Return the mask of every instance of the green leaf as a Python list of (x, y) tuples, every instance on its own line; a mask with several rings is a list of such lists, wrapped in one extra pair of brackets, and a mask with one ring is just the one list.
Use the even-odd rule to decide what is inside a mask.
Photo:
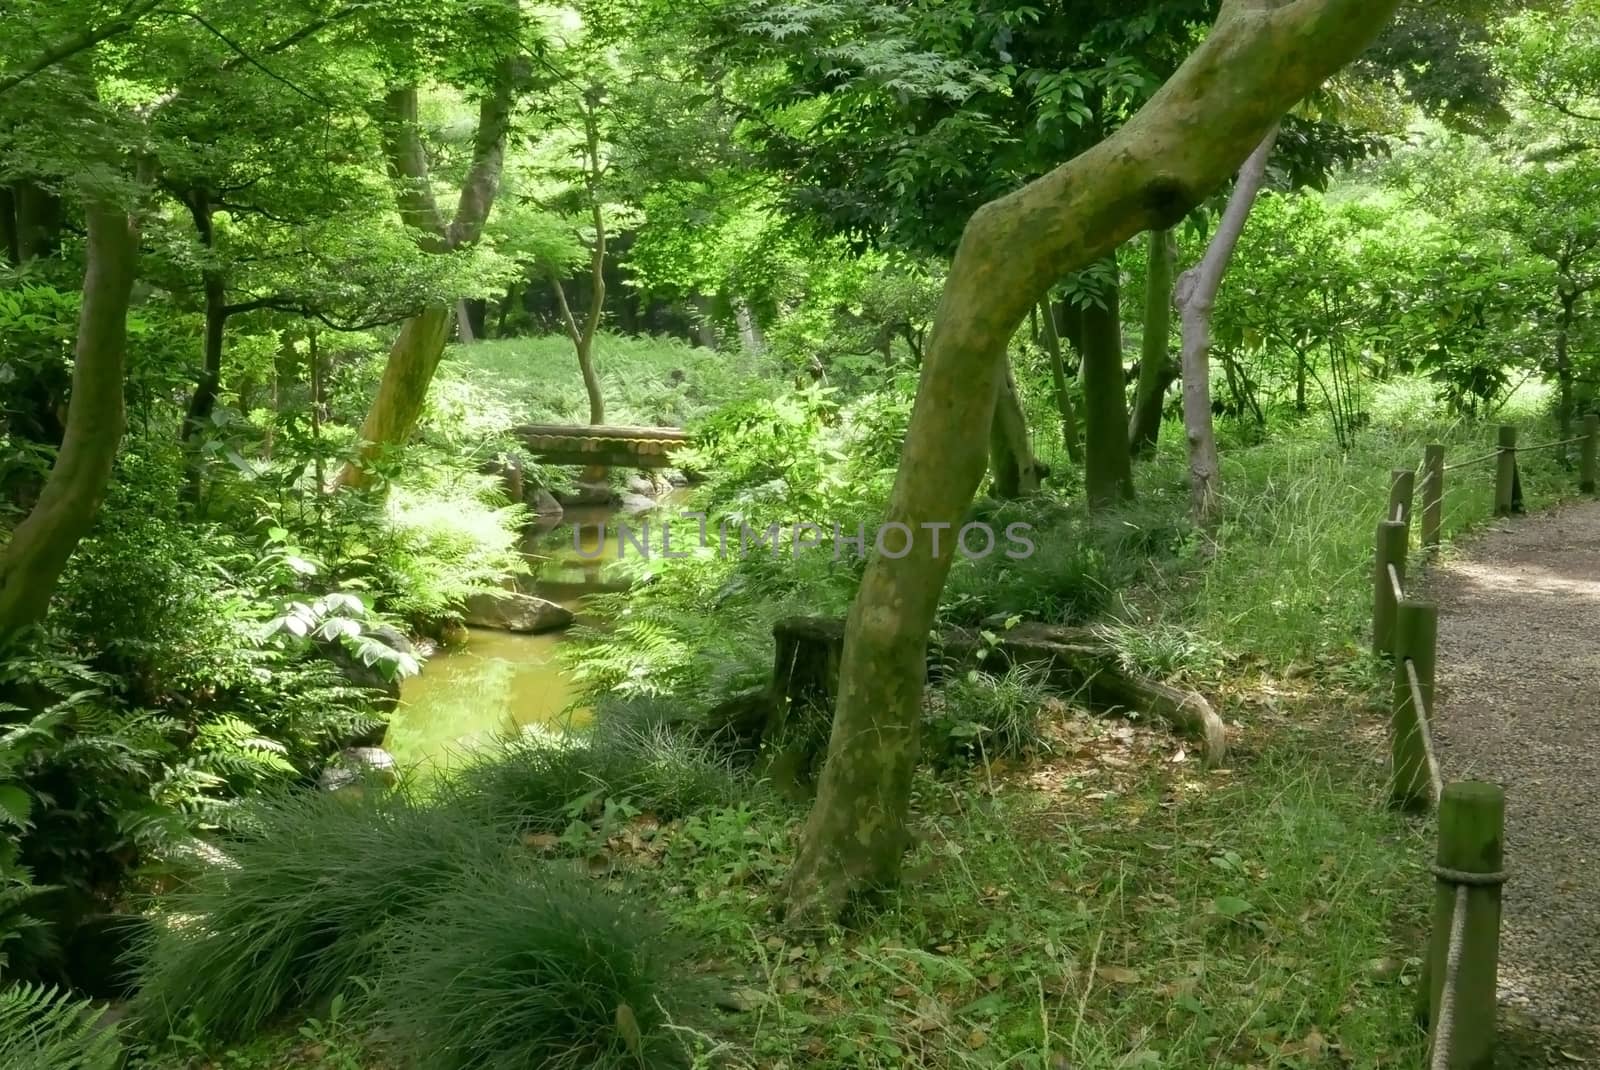
[(1246, 900), (1235, 896), (1220, 896), (1213, 900), (1213, 906), (1218, 914), (1228, 918), (1236, 918), (1255, 910), (1255, 905)]
[(0, 785), (0, 823), (7, 823), (23, 829), (28, 828), (32, 807), (32, 799), (26, 790), (17, 785)]

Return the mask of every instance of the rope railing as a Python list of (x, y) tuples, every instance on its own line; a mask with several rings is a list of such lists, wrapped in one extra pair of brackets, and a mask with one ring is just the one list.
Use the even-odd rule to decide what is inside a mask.
[(1500, 451), (1496, 450), (1468, 460), (1457, 462), (1443, 466), (1442, 471), (1446, 472), (1496, 459), (1500, 455)]
[(1377, 528), (1375, 547), (1373, 642), (1375, 652), (1393, 659), (1394, 687), (1391, 717), (1391, 802), (1401, 809), (1437, 813), (1432, 920), (1417, 996), (1419, 1018), (1430, 1023), (1427, 1062), (1428, 1070), (1477, 1070), (1492, 1063), (1496, 1044), (1497, 976), (1504, 831), (1504, 791), (1483, 781), (1447, 781), (1437, 748), (1435, 694), (1438, 623), (1437, 606), (1407, 596), (1406, 585), (1414, 494), (1421, 489), (1421, 545), (1428, 551), (1440, 545), (1447, 472), (1494, 460), (1493, 514), (1504, 517), (1523, 511), (1517, 454), (1581, 444), (1579, 486), (1583, 493), (1594, 493), (1600, 461), (1600, 413), (1587, 416), (1583, 435), (1519, 448), (1516, 427), (1500, 427), (1496, 451), (1446, 465), (1443, 445), (1429, 444), (1420, 468), (1392, 470), (1390, 501)]

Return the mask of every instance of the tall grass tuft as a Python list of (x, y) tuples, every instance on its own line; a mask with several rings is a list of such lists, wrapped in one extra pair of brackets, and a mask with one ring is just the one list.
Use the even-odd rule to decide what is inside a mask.
[(404, 789), (352, 798), (342, 794), (302, 794), (264, 801), (250, 812), (249, 833), (222, 845), (223, 852), (188, 882), (160, 899), (161, 918), (137, 956), (140, 986), (133, 1009), (146, 1027), (160, 1034), (180, 1027), (206, 1037), (232, 1038), (254, 1031), (284, 1010), (311, 1005), (340, 993), (355, 978), (369, 976), (396, 924), (413, 920), (442, 894), (506, 850), (510, 838), (452, 808), (425, 805)]
[(668, 1011), (686, 1008), (694, 988), (683, 983), (678, 948), (652, 916), (572, 875), (524, 864), (483, 867), (436, 901), (426, 917), (395, 932), (383, 976), (371, 997), (375, 1019), (400, 1036), (420, 1070), (491, 1070), (666, 1067), (679, 1064), (680, 1051), (667, 1027)]
[(714, 748), (652, 715), (610, 718), (602, 711), (593, 727), (550, 735), (536, 732), (475, 754), (438, 787), (443, 797), (484, 820), (511, 824), (525, 831), (562, 832), (574, 821), (602, 811), (607, 803), (624, 803), (668, 821), (703, 807), (731, 804), (750, 795), (751, 785), (741, 783), (731, 763)]

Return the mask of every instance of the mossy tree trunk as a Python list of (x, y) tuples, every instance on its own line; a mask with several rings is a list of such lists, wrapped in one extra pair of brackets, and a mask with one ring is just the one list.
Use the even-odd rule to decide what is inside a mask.
[[(499, 189), (512, 113), (521, 72), (521, 62), (508, 54), (496, 62), (493, 84), (480, 102), (472, 156), (453, 219), (447, 224), (432, 195), (429, 164), (418, 126), (418, 94), (415, 85), (392, 89), (385, 99), (385, 150), (402, 220), (416, 233), (419, 246), (428, 252), (446, 252), (478, 241)], [(337, 481), (341, 486), (368, 486), (374, 478), (373, 464), (386, 450), (406, 441), (414, 428), (449, 335), (453, 308), (442, 303), (425, 309), (405, 321), (390, 350), (378, 391), (359, 432), (362, 444), (357, 461), (343, 466)]]
[(1212, 417), (1210, 379), (1210, 326), (1216, 298), (1232, 256), (1265, 179), (1266, 167), (1278, 135), (1276, 122), (1242, 166), (1218, 227), (1198, 265), (1184, 272), (1176, 285), (1174, 300), (1180, 311), (1182, 342), (1183, 411), (1189, 458), (1192, 517), (1204, 529), (1214, 525), (1218, 503), (1220, 466)]
[[(1228, 178), (1281, 114), (1361, 50), (1393, 12), (1399, 0), (1228, 0), (1204, 42), (1139, 112), (1105, 141), (1025, 187), (980, 208), (966, 226), (939, 304), (886, 521), (926, 534), (923, 524), (960, 525), (987, 467), (987, 441), (1008, 342), (1034, 304), (1063, 276), (1091, 264), (1145, 229), (1171, 227)], [(907, 839), (907, 811), (916, 760), (928, 636), (953, 555), (948, 537), (934, 554), (926, 538), (901, 557), (872, 553), (847, 621), (837, 707), (816, 801), (804, 827), (786, 891), (788, 922), (804, 929), (837, 918), (853, 895), (896, 883)]]
[(1012, 500), (1036, 493), (1041, 486), (1040, 469), (1029, 438), (1026, 420), (1009, 360), (1007, 360), (1004, 374), (999, 381), (995, 412), (990, 435), (991, 493), (1000, 500)]
[(1080, 307), (1082, 361), (1079, 373), (1083, 391), (1085, 440), (1084, 455), (1085, 495), (1091, 510), (1108, 506), (1134, 498), (1132, 468), (1127, 439), (1128, 418), (1120, 316), (1120, 287), (1113, 253), (1109, 284), (1096, 300)]
[(86, 209), (88, 239), (86, 265), (65, 434), (51, 471), (32, 510), (14, 529), (0, 556), (0, 643), (5, 643), (44, 617), (51, 596), (73, 550), (91, 526), (108, 485), (124, 425), (124, 376), (127, 316), (138, 257), (139, 232), (124, 208), (93, 202)]
[(1129, 430), (1129, 447), (1134, 456), (1147, 456), (1154, 453), (1157, 446), (1167, 391), (1178, 376), (1178, 368), (1171, 355), (1169, 339), (1173, 304), (1173, 277), (1175, 268), (1176, 246), (1171, 230), (1151, 230), (1148, 235), (1148, 267), (1145, 292), (1145, 314), (1140, 366), (1134, 405)]

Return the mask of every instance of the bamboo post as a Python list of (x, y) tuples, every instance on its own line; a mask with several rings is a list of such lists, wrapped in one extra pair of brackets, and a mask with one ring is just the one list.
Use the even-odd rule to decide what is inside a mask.
[(1600, 414), (1590, 413), (1585, 416), (1585, 437), (1581, 444), (1580, 488), (1581, 493), (1595, 493), (1597, 486), (1597, 454), (1600, 454)]
[(1435, 871), (1437, 875), (1430, 941), (1425, 964), (1429, 1022), (1438, 1025), (1445, 984), (1459, 879), (1451, 879), (1452, 873), (1467, 880), (1467, 913), (1454, 983), (1451, 1037), (1434, 1037), (1434, 1043), (1447, 1045), (1449, 1070), (1486, 1070), (1493, 1065), (1496, 1043), (1496, 997), (1503, 855), (1504, 793), (1498, 785), (1468, 780), (1447, 785), (1441, 798)]
[(1388, 519), (1393, 520), (1397, 519), (1409, 525), (1411, 518), (1414, 496), (1415, 473), (1411, 470), (1393, 469), (1391, 473), (1391, 490)]
[[(1434, 694), (1438, 613), (1436, 605), (1407, 599), (1396, 606), (1394, 641), (1395, 672), (1391, 729), (1391, 804), (1403, 810), (1416, 811), (1426, 810), (1430, 804), (1430, 774), (1424, 737), (1418, 721), (1431, 715)], [(1409, 661), (1415, 666), (1424, 704), (1423, 710), (1416, 709), (1405, 664)]]
[(1421, 540), (1424, 547), (1433, 548), (1440, 544), (1444, 487), (1444, 446), (1440, 444), (1430, 444), (1425, 447)]
[(1498, 439), (1499, 449), (1496, 472), (1494, 512), (1496, 516), (1511, 516), (1515, 508), (1516, 470), (1516, 451), (1517, 429), (1511, 425), (1503, 425), (1499, 428)]
[(1389, 575), (1389, 566), (1393, 566), (1399, 580), (1403, 585), (1408, 545), (1408, 526), (1400, 522), (1385, 520), (1379, 523), (1376, 536), (1374, 581), (1373, 648), (1375, 653), (1384, 654), (1393, 651), (1393, 635), (1397, 600)]

